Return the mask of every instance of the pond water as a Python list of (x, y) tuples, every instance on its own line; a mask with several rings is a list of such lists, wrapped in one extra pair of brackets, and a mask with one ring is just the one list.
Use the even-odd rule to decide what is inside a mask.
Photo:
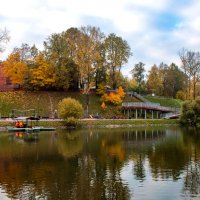
[(200, 199), (200, 133), (195, 130), (181, 129), (177, 127), (156, 127), (152, 128), (106, 129), (88, 129), (72, 131), (40, 132), (37, 134), (9, 133), (0, 133), (0, 199), (22, 199), (69, 200), (80, 200), (117, 199), (121, 200), (132, 199), (143, 200)]

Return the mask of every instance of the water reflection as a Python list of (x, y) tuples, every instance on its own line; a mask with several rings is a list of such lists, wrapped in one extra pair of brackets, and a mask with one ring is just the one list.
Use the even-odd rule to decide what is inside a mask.
[(160, 128), (116, 129), (109, 129), (65, 131), (61, 131), (50, 133), (38, 133), (38, 135), (28, 135), (20, 133), (13, 134), (3, 133), (0, 136), (0, 199), (96, 199), (182, 199), (200, 197), (200, 136), (196, 130), (192, 130), (175, 128)]
[(17, 132), (14, 134), (10, 135), (11, 139), (14, 140), (18, 141), (19, 142), (28, 142), (32, 143), (30, 142), (36, 142), (34, 143), (38, 142), (39, 137), (38, 136), (38, 132), (28, 133), (30, 132)]
[(194, 196), (199, 196), (200, 192), (200, 141), (199, 130), (194, 129), (190, 130), (186, 129), (183, 129), (183, 136), (184, 144), (187, 145), (187, 148), (190, 153), (190, 157), (188, 162), (186, 166), (185, 164), (185, 170), (184, 183), (183, 192), (185, 196), (191, 196), (196, 197)]

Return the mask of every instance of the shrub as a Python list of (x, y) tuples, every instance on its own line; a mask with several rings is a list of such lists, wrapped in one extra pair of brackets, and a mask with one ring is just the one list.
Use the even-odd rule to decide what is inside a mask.
[(66, 125), (76, 124), (76, 120), (82, 117), (83, 113), (83, 108), (81, 104), (77, 100), (70, 98), (65, 98), (59, 102), (58, 107), (58, 113), (61, 118), (63, 118), (66, 123)]
[(100, 111), (102, 112), (100, 113), (104, 118), (109, 119), (124, 119), (125, 117), (122, 111), (122, 107), (121, 106), (111, 105), (107, 105), (109, 106), (105, 109)]
[(78, 120), (73, 117), (68, 117), (68, 118), (64, 120), (64, 124), (69, 127), (76, 127), (78, 124)]
[(180, 120), (180, 123), (183, 125), (196, 126), (200, 126), (200, 99), (198, 99), (194, 101), (186, 101), (182, 106), (182, 112)]

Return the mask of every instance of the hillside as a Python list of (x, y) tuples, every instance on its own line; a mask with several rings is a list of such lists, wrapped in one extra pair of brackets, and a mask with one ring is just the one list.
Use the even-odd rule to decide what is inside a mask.
[[(29, 91), (18, 91), (14, 92), (0, 92), (0, 116), (3, 117), (11, 116), (12, 109), (24, 110), (31, 109), (35, 109), (37, 115), (41, 116), (42, 117), (53, 117), (53, 113), (56, 108), (57, 110), (58, 102), (63, 99), (67, 97), (71, 97), (76, 99), (80, 101), (80, 102), (84, 107), (85, 103), (85, 97), (82, 93), (76, 92), (58, 92), (50, 91), (52, 92), (40, 91), (31, 92)], [(100, 115), (104, 117), (112, 118), (118, 116), (123, 118), (122, 111), (121, 113), (120, 107), (116, 107), (113, 110), (113, 106), (108, 106), (106, 110), (107, 111), (102, 111), (100, 98), (96, 95), (91, 93), (90, 97), (89, 104), (89, 113), (93, 115)], [(138, 101), (138, 100), (132, 97), (125, 97), (124, 101), (133, 101), (131, 102)]]
[(151, 102), (154, 103), (160, 103), (161, 106), (171, 107), (175, 107), (180, 108), (182, 103), (182, 101), (177, 99), (170, 98), (158, 97), (149, 96), (145, 96), (145, 100), (146, 99)]

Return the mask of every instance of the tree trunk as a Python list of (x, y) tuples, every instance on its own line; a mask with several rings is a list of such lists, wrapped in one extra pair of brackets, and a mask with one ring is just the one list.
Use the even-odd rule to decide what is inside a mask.
[(196, 95), (196, 77), (194, 75), (193, 86), (193, 98), (195, 101)]
[(189, 77), (188, 88), (188, 99), (191, 100), (190, 95), (191, 97), (191, 81)]
[(89, 94), (87, 92), (86, 97), (86, 113), (88, 116), (89, 112)]

